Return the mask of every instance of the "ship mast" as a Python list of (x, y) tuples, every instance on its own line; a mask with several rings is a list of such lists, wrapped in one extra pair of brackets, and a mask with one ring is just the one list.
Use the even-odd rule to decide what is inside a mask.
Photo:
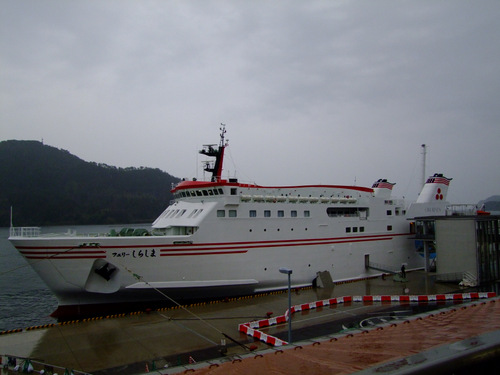
[(225, 145), (225, 135), (226, 131), (225, 128), (225, 124), (221, 123), (220, 132), (221, 130), (219, 146), (213, 145), (204, 145), (202, 150), (198, 153), (208, 156), (216, 158), (215, 162), (205, 162), (204, 170), (208, 172), (212, 173), (211, 182), (220, 182), (222, 178), (222, 170), (224, 154)]
[(421, 145), (422, 149), (422, 156), (423, 154), (422, 161), (422, 187), (425, 185), (426, 181), (426, 145), (424, 144)]

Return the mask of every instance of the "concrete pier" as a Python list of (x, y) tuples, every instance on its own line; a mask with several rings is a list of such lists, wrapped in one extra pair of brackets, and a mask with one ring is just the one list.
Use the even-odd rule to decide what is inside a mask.
[[(0, 335), (0, 354), (31, 358), (37, 361), (94, 374), (137, 374), (153, 368), (159, 369), (186, 364), (191, 360), (200, 361), (227, 356), (247, 353), (251, 350), (268, 349), (268, 345), (238, 331), (238, 324), (284, 313), (288, 306), (287, 291), (272, 293), (211, 303), (195, 304), (186, 307), (119, 315), (90, 320), (58, 324), (45, 328), (37, 327), (19, 332)], [(344, 296), (383, 295), (426, 295), (468, 292), (453, 284), (437, 284), (425, 271), (407, 272), (405, 283), (394, 281), (392, 276), (382, 277), (335, 285), (331, 288), (304, 289), (292, 291), (292, 305)], [(293, 337), (298, 340), (310, 336), (330, 334), (346, 329), (370, 317), (415, 313), (414, 309), (397, 305), (386, 305), (380, 303), (364, 304), (352, 303), (293, 315)], [(270, 328), (273, 334), (286, 340), (287, 329), (286, 325)]]

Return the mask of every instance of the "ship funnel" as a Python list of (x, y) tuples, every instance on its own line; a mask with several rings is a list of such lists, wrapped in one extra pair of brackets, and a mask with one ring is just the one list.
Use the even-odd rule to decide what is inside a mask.
[(396, 183), (391, 183), (386, 179), (380, 179), (373, 183), (372, 187), (374, 191), (374, 195), (375, 197), (384, 198), (390, 198), (392, 191), (393, 187)]
[(427, 179), (417, 200), (416, 203), (421, 203), (442, 202), (446, 201), (447, 192), (448, 190), (449, 184), (452, 179), (446, 177), (442, 174), (437, 174), (437, 173)]

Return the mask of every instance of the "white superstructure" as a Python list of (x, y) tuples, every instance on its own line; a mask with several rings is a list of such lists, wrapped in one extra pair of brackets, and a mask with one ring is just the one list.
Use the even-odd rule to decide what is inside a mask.
[[(319, 272), (328, 271), (334, 281), (370, 277), (381, 273), (367, 266), (374, 263), (388, 270), (398, 271), (403, 263), (408, 270), (424, 267), (423, 257), (415, 249), (407, 208), (402, 200), (391, 198), (392, 183), (380, 179), (370, 188), (354, 186), (322, 185), (267, 187), (221, 179), (225, 141), (222, 127), (220, 145), (205, 146), (201, 153), (216, 159), (214, 164), (207, 163), (205, 170), (212, 172), (211, 181), (182, 181), (172, 191), (176, 200), (153, 222), (151, 231), (122, 236), (109, 234), (92, 237), (73, 235), (45, 237), (28, 228), (11, 228), (10, 240), (59, 299), (59, 316), (69, 312), (74, 305), (81, 311), (85, 306), (163, 300), (165, 295), (177, 299), (210, 298), (248, 294), (286, 288), (288, 280), (278, 271), (282, 266), (293, 270), (292, 281), (294, 287), (311, 285)], [(429, 205), (434, 216), (438, 208), (445, 211), (448, 180), (429, 178), (416, 204), (419, 213)]]

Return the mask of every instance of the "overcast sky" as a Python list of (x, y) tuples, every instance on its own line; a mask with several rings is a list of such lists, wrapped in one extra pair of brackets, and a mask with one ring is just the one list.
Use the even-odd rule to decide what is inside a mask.
[(454, 203), (473, 203), (500, 193), (500, 0), (402, 1), (281, 1), (259, 0), (225, 1), (31, 0), (0, 0), (0, 139), (43, 140), (45, 144), (64, 149), (83, 159), (120, 167), (143, 166), (158, 168), (178, 177), (203, 177), (197, 151), (203, 143), (218, 143), (220, 123), (226, 123), (229, 145), (224, 174), (262, 185), (349, 184), (368, 186), (381, 177), (397, 183), (392, 194), (415, 200), (420, 189), (422, 170), (421, 144), (427, 144), (427, 176), (439, 171), (452, 179), (448, 199)]

